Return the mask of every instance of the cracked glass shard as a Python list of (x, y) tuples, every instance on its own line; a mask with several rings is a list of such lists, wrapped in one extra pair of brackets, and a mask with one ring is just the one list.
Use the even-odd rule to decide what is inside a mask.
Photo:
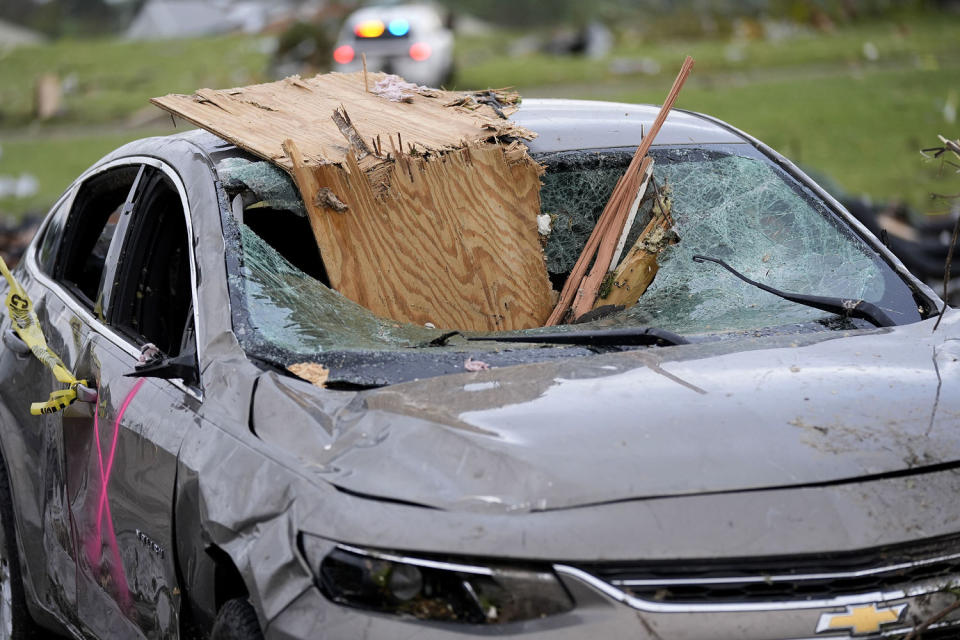
[(295, 185), (289, 175), (275, 164), (261, 160), (251, 160), (241, 157), (234, 156), (225, 158), (217, 163), (216, 169), (225, 190), (233, 194), (246, 191), (250, 194), (249, 201), (244, 203), (247, 207), (256, 206), (272, 209), (290, 211), (300, 216), (305, 216), (306, 212), (303, 202)]
[(246, 225), (240, 225), (243, 257), (243, 289), (251, 327), (266, 344), (295, 353), (317, 353), (330, 350), (380, 350), (412, 347), (435, 338), (438, 331), (383, 319), (331, 289), (294, 266)]

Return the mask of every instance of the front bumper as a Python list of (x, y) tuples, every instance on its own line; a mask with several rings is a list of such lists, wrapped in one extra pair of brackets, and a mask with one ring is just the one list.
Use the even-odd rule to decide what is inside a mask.
[[(960, 577), (913, 586), (908, 592), (864, 593), (817, 601), (703, 604), (697, 605), (665, 603), (637, 598), (577, 568), (556, 565), (556, 572), (578, 605), (572, 612), (532, 621), (499, 626), (443, 624), (369, 613), (332, 604), (315, 588), (307, 589), (269, 625), (266, 637), (281, 640), (355, 638), (398, 640), (409, 638), (432, 640), (479, 637), (538, 639), (629, 638), (659, 640), (816, 640), (821, 638), (863, 640), (904, 638), (919, 625), (932, 620), (959, 600), (949, 589), (960, 582)], [(960, 637), (960, 610), (953, 610), (927, 627), (916, 639), (937, 640)]]

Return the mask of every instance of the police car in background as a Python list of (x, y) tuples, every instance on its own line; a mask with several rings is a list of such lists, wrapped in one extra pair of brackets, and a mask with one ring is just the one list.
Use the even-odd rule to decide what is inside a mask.
[(366, 57), (368, 71), (381, 71), (400, 75), (408, 81), (429, 86), (440, 86), (449, 82), (453, 71), (453, 34), (449, 26), (449, 20), (440, 9), (427, 4), (409, 4), (411, 5), (376, 6), (359, 9), (350, 15), (342, 28), (333, 52), (333, 71), (352, 72), (362, 69), (362, 56)]

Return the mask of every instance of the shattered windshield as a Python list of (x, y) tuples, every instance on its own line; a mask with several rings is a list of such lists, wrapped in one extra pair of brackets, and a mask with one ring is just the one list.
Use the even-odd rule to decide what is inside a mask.
[[(835, 315), (783, 300), (743, 282), (711, 264), (697, 264), (692, 259), (696, 253), (722, 259), (752, 279), (789, 292), (868, 300), (887, 310), (902, 323), (916, 319), (916, 305), (905, 283), (813, 194), (748, 144), (653, 148), (654, 169), (647, 196), (658, 190), (669, 198), (677, 241), (659, 254), (659, 272), (637, 304), (584, 324), (550, 327), (551, 331), (614, 327), (657, 327), (685, 335), (706, 335), (812, 323)], [(283, 352), (286, 360), (334, 351), (408, 351), (417, 347), (478, 351), (503, 349), (503, 343), (448, 340), (445, 331), (379, 318), (328, 287), (320, 258), (295, 188), (286, 173), (266, 162), (229, 159), (216, 167), (230, 197), (239, 240), (240, 270), (231, 279), (232, 299), (242, 305), (243, 326), (237, 332), (246, 350)], [(631, 159), (633, 148), (559, 152), (536, 157), (546, 168), (541, 195), (542, 227), (547, 270), (555, 288), (559, 290), (583, 247), (616, 182)], [(643, 197), (624, 246), (631, 247), (651, 218), (653, 197)]]
[[(750, 278), (785, 291), (879, 302), (886, 298), (888, 284), (909, 298), (909, 291), (869, 247), (836, 219), (819, 199), (746, 144), (708, 147), (653, 148), (654, 176), (648, 192), (660, 187), (672, 202), (671, 212), (679, 241), (666, 247), (658, 260), (660, 271), (637, 304), (603, 323), (616, 326), (658, 326), (683, 334), (744, 330), (813, 321), (831, 314), (780, 299), (730, 276), (713, 266), (695, 263), (692, 256), (700, 254), (722, 259)], [(553, 229), (545, 251), (549, 273), (555, 276), (569, 272), (617, 180), (628, 163), (633, 150), (565, 152), (538, 158), (549, 167), (542, 191), (542, 209), (553, 218)], [(653, 198), (646, 198), (641, 206), (625, 245), (631, 247), (650, 218)]]

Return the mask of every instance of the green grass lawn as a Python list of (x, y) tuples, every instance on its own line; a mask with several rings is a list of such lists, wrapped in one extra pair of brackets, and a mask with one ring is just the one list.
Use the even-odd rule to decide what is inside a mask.
[(44, 46), (18, 48), (0, 55), (0, 126), (7, 129), (30, 123), (35, 80), (42, 74), (55, 73), (69, 90), (64, 93), (64, 110), (57, 123), (93, 124), (120, 121), (147, 105), (149, 98), (170, 93), (190, 93), (200, 87), (223, 88), (263, 81), (268, 57), (263, 50), (263, 40), (241, 36), (138, 42), (113, 39), (80, 41), (65, 40)]
[[(868, 194), (877, 200), (903, 200), (923, 212), (942, 212), (943, 202), (931, 202), (929, 194), (960, 191), (939, 175), (938, 164), (925, 161), (918, 150), (935, 145), (938, 132), (956, 138), (960, 133), (960, 122), (944, 119), (944, 106), (952, 92), (956, 101), (960, 98), (960, 16), (914, 18), (904, 23), (874, 23), (839, 29), (831, 34), (802, 33), (780, 42), (713, 40), (690, 42), (638, 42), (622, 44), (612, 57), (624, 60), (648, 58), (661, 65), (659, 74), (613, 74), (611, 60), (591, 60), (542, 55), (510, 56), (476, 42), (465, 43), (460, 50), (459, 86), (516, 86), (522, 95), (612, 100), (661, 104), (685, 55), (695, 56), (696, 66), (677, 103), (679, 107), (714, 115), (752, 134), (801, 164), (824, 171), (853, 194)], [(877, 58), (868, 61), (863, 50), (866, 42), (875, 47)], [(509, 41), (501, 35), (495, 46), (502, 51)]]
[[(627, 35), (627, 25), (613, 54), (602, 61), (540, 54), (512, 55), (508, 47), (520, 35), (502, 31), (490, 36), (461, 38), (458, 42), (456, 86), (462, 88), (516, 86), (525, 97), (547, 96), (661, 103), (686, 53), (696, 57), (696, 66), (677, 106), (714, 115), (755, 135), (797, 162), (823, 171), (848, 190), (882, 199), (902, 199), (921, 211), (935, 210), (928, 194), (959, 192), (956, 177), (939, 178), (936, 165), (922, 161), (918, 149), (936, 144), (937, 133), (960, 138), (960, 123), (944, 119), (944, 103), (960, 98), (960, 16), (945, 15), (847, 26), (827, 34), (802, 30), (781, 41), (737, 41), (721, 38), (685, 42)], [(44, 47), (22, 48), (0, 56), (0, 176), (30, 173), (37, 177), (41, 192), (28, 199), (0, 199), (0, 213), (14, 216), (49, 205), (77, 174), (116, 145), (157, 131), (126, 128), (130, 115), (147, 106), (150, 97), (173, 92), (186, 93), (200, 87), (224, 88), (264, 80), (268, 59), (264, 39), (236, 36), (143, 43), (114, 40), (65, 41)], [(28, 125), (35, 77), (52, 71), (75, 86), (64, 98), (64, 113), (51, 123)], [(645, 57), (660, 64), (658, 74), (615, 73), (615, 68)], [(867, 60), (865, 44), (877, 51), (875, 59)]]
[(13, 218), (18, 218), (24, 214), (44, 212), (79, 174), (100, 158), (117, 147), (131, 140), (152, 135), (165, 135), (172, 132), (172, 127), (154, 130), (130, 130), (113, 133), (103, 133), (50, 135), (41, 139), (21, 138), (11, 141), (4, 141), (0, 131), (0, 175), (18, 176), (24, 173), (35, 175), (39, 183), (39, 193), (28, 198), (0, 198), (0, 211)]
[[(958, 137), (958, 124), (949, 125), (944, 119), (942, 109), (949, 88), (960, 76), (960, 64), (948, 68), (863, 71), (832, 76), (771, 79), (739, 85), (693, 83), (683, 91), (677, 106), (714, 115), (763, 140), (794, 161), (824, 172), (853, 194), (868, 194), (877, 200), (902, 199), (921, 212), (942, 212), (943, 202), (931, 202), (930, 193), (958, 192), (960, 180), (953, 179), (953, 187), (938, 173), (939, 164), (925, 160), (918, 150), (937, 145), (937, 133)], [(656, 88), (625, 88), (609, 98), (630, 102), (662, 103), (667, 86)]]
[(458, 44), (457, 58), (458, 64), (457, 85), (464, 88), (511, 85), (522, 90), (557, 83), (628, 81), (631, 76), (618, 75), (612, 71), (611, 59), (627, 60), (646, 58), (662, 66), (659, 75), (638, 77), (656, 80), (665, 77), (672, 79), (687, 54), (697, 59), (696, 75), (707, 76), (718, 73), (773, 71), (788, 73), (813, 67), (825, 70), (868, 64), (863, 47), (869, 43), (875, 48), (877, 57), (872, 65), (882, 66), (894, 64), (935, 65), (939, 59), (950, 61), (960, 57), (960, 15), (916, 16), (905, 22), (875, 22), (848, 26), (830, 33), (817, 32), (800, 29), (790, 37), (780, 40), (732, 40), (728, 38), (691, 41), (663, 41), (621, 36), (621, 42), (608, 59), (593, 60), (540, 54), (514, 55), (509, 51), (510, 43), (522, 34), (499, 34), (490, 38), (464, 38)]

